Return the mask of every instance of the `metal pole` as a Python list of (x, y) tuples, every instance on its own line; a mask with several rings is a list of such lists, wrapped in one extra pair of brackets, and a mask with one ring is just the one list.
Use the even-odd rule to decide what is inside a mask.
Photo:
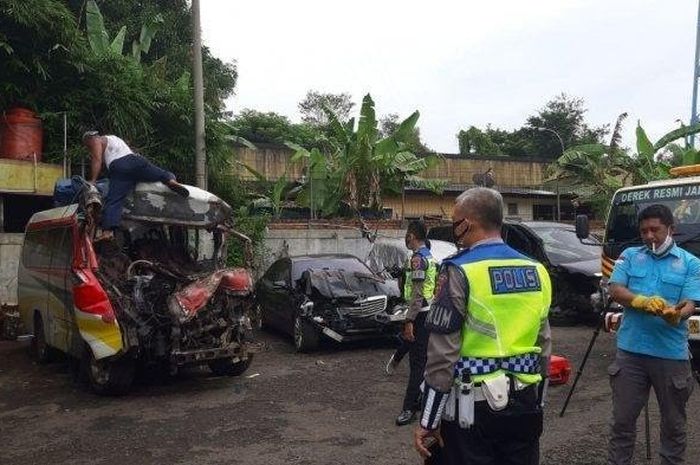
[[(561, 206), (560, 201), (559, 178), (558, 174), (557, 172), (556, 187), (556, 217), (557, 221), (561, 221)], [(555, 135), (560, 144), (561, 151), (561, 155), (563, 155), (565, 151), (565, 147), (563, 141), (563, 140), (557, 131), (548, 128), (542, 127), (537, 127), (536, 129), (541, 132), (545, 131), (550, 132)]]
[(595, 344), (595, 342), (604, 324), (604, 313), (601, 313), (599, 323), (598, 323), (587, 348), (581, 363), (577, 371), (572, 385), (567, 395), (564, 403), (558, 417), (563, 417), (577, 385), (582, 375), (586, 363)]
[(63, 114), (64, 143), (63, 152), (63, 178), (67, 177), (68, 170), (67, 151), (67, 112), (64, 111)]
[(651, 446), (650, 431), (650, 426), (649, 409), (648, 411), (649, 406), (648, 401), (644, 408), (645, 424), (645, 430), (646, 452), (646, 456), (647, 460), (651, 460), (652, 458)]
[(310, 213), (311, 219), (315, 219), (314, 212), (314, 206), (313, 185), (313, 164), (311, 160), (309, 160), (309, 174), (310, 196), (310, 205), (311, 209)]
[(203, 79), (201, 43), (200, 4), (199, 0), (192, 0), (193, 42), (193, 70), (194, 92), (195, 134), (195, 145), (196, 149), (195, 158), (195, 175), (197, 187), (207, 190), (206, 172), (205, 135), (204, 114)]
[(405, 217), (405, 179), (403, 182), (404, 184), (402, 188), (402, 193), (401, 212), (401, 220), (403, 221)]
[(556, 187), (556, 199), (557, 217), (557, 221), (561, 221), (561, 208), (560, 195), (559, 182), (559, 178), (557, 174)]
[[(700, 69), (699, 65), (700, 57), (700, 2), (699, 0), (696, 35), (696, 46), (693, 67), (693, 85), (692, 102), (690, 124), (691, 126), (698, 123), (697, 94), (698, 92), (698, 82)], [(695, 134), (691, 134), (689, 137), (689, 146), (694, 148)]]

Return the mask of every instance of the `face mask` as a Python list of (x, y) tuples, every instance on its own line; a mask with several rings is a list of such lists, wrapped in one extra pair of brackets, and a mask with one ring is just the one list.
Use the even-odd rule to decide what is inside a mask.
[(657, 247), (652, 242), (652, 246), (651, 250), (653, 254), (657, 256), (661, 256), (667, 252), (671, 248), (673, 241), (670, 232), (669, 232), (666, 237), (663, 243)]

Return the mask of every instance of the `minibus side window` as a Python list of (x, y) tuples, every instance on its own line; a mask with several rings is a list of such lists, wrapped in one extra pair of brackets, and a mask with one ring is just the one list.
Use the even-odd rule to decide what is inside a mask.
[(72, 257), (72, 230), (69, 226), (64, 228), (60, 228), (52, 229), (49, 241), (49, 245), (52, 254), (49, 267), (55, 269), (66, 269), (70, 268)]
[(48, 230), (34, 230), (26, 232), (23, 249), (22, 258), (23, 265), (28, 268), (48, 268), (51, 254), (49, 242), (50, 235)]

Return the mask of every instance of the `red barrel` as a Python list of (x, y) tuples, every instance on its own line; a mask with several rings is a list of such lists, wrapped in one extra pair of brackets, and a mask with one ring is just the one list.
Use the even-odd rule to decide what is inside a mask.
[(36, 115), (33, 111), (22, 108), (12, 108), (0, 117), (0, 157), (13, 159), (33, 161), (36, 153), (36, 160), (41, 161), (43, 141), (43, 132), (41, 120)]

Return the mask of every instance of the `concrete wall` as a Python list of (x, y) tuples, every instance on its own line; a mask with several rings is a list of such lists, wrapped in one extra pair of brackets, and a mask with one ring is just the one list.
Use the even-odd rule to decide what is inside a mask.
[(24, 234), (14, 233), (0, 233), (0, 304), (5, 305), (17, 305), (17, 270), (20, 257)]
[[(333, 253), (344, 253), (354, 255), (364, 261), (369, 253), (371, 244), (367, 239), (362, 237), (360, 231), (351, 229), (268, 229), (264, 241), (264, 251), (260, 255), (260, 261), (256, 265), (256, 271), (259, 275), (265, 272), (270, 264), (279, 258), (286, 256)], [(379, 236), (404, 239), (405, 231), (400, 230), (379, 230)]]

